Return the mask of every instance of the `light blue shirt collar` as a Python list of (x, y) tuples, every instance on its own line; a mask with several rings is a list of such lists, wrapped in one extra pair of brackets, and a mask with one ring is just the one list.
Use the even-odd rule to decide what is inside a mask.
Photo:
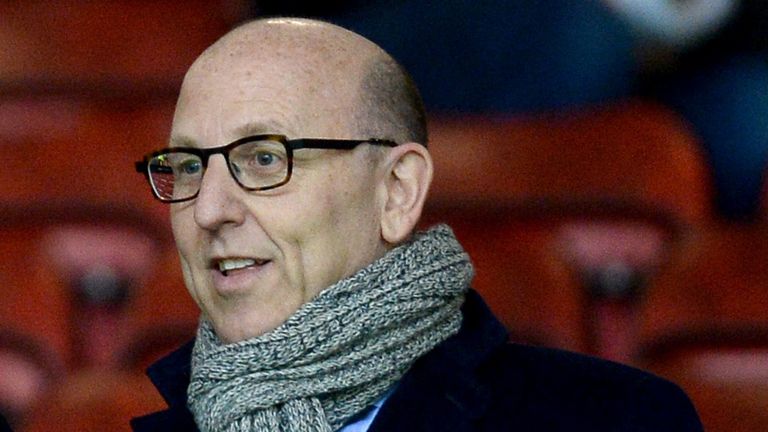
[(366, 432), (369, 428), (382, 406), (394, 391), (394, 387), (386, 392), (385, 395), (373, 405), (367, 414), (362, 418), (350, 424), (344, 426), (337, 432)]

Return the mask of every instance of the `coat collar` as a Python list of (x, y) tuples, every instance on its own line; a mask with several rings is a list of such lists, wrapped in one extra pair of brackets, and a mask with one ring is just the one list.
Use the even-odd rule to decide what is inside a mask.
[(147, 371), (147, 374), (169, 406), (186, 405), (187, 397), (187, 389), (191, 376), (191, 357), (194, 344), (194, 339), (162, 359), (150, 366)]
[(186, 431), (193, 432), (197, 431), (193, 416), (186, 406), (187, 396), (187, 388), (190, 382), (191, 370), (191, 357), (194, 339), (172, 353), (150, 366), (147, 371), (148, 376), (170, 407), (166, 410), (154, 413), (133, 419), (131, 425), (134, 431), (150, 432), (155, 431)]
[(476, 376), (482, 364), (487, 361), (498, 348), (506, 343), (508, 336), (502, 324), (496, 319), (476, 292), (470, 291), (462, 308), (463, 320), (460, 331), (418, 360), (402, 379), (395, 392), (384, 404), (370, 428), (370, 432), (379, 432), (401, 430), (442, 431), (475, 431), (474, 422), (483, 416), (491, 401), (490, 391)]

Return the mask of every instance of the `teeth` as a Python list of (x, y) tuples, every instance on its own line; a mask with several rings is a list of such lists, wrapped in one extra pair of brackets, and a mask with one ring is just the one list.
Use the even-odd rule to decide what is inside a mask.
[(223, 273), (230, 271), (244, 268), (255, 265), (257, 262), (252, 259), (227, 259), (221, 260), (218, 264), (219, 270)]

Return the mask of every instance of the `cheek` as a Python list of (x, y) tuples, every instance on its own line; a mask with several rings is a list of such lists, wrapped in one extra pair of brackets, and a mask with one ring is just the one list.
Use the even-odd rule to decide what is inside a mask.
[(200, 308), (204, 310), (204, 305), (201, 300), (199, 293), (197, 291), (196, 286), (190, 265), (183, 255), (180, 255), (180, 263), (185, 286), (188, 292), (193, 300)]
[(272, 232), (274, 240), (290, 250), (285, 250), (295, 256), (308, 265), (307, 261), (320, 255), (318, 249), (335, 237), (332, 233), (337, 232), (343, 218), (336, 199), (331, 195), (324, 192), (318, 192), (314, 194), (304, 194), (296, 201), (298, 206), (292, 202), (287, 205), (279, 205), (272, 206), (271, 223), (267, 222), (263, 225), (275, 227)]
[(193, 264), (192, 260), (200, 254), (195, 248), (197, 236), (195, 232), (195, 226), (191, 217), (186, 215), (192, 212), (172, 208), (171, 213), (171, 226), (180, 260), (181, 269), (185, 284), (189, 293), (195, 302), (201, 306), (199, 295), (195, 290), (196, 284), (194, 283)]
[(180, 208), (172, 206), (170, 213), (171, 227), (175, 242), (180, 254), (185, 255), (190, 253), (189, 249), (194, 242), (197, 236), (191, 207), (182, 207)]
[(337, 188), (337, 192), (317, 194), (313, 202), (311, 213), (305, 213), (303, 243), (301, 244), (304, 263), (309, 273), (308, 278), (322, 285), (328, 285), (352, 274), (378, 257), (379, 230), (374, 202), (370, 194), (361, 189)]

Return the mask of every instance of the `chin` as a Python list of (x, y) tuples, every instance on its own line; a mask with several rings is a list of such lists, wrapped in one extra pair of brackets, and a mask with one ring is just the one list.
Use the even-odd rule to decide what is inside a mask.
[[(281, 325), (284, 320), (277, 322), (274, 321), (264, 322), (260, 320), (249, 320), (246, 318), (226, 318), (219, 320), (211, 320), (214, 329), (217, 335), (223, 342), (228, 344), (240, 342), (246, 340), (260, 336), (269, 332)], [(248, 321), (252, 324), (247, 325)]]

